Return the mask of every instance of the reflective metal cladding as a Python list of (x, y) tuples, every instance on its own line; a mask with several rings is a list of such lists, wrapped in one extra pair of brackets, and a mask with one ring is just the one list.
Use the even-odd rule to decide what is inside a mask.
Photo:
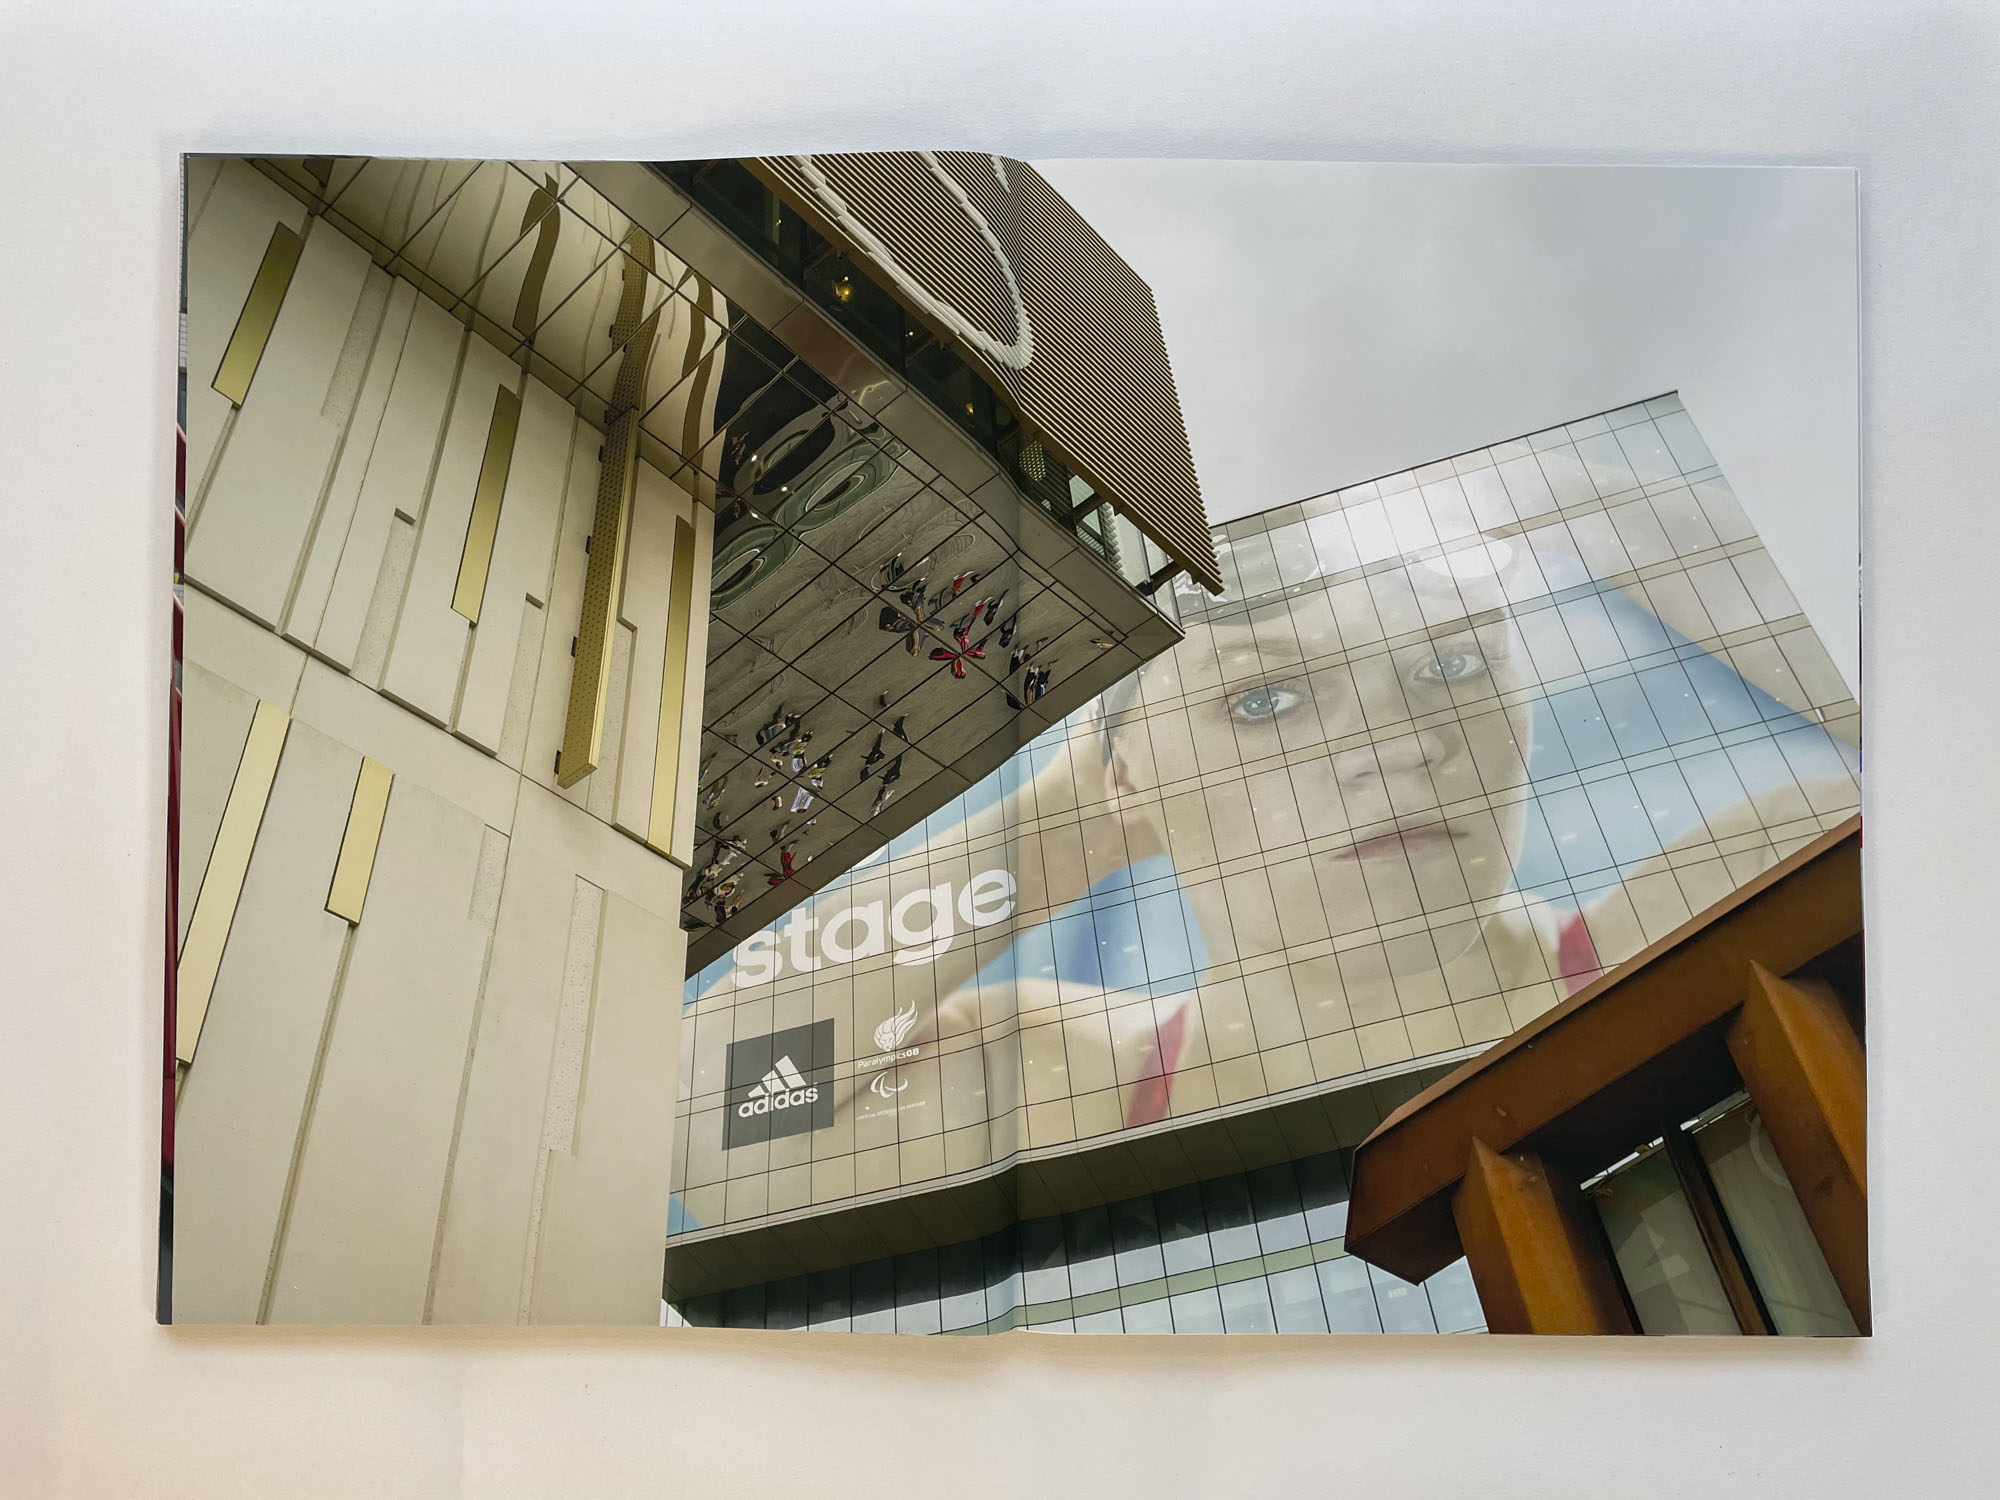
[[(1031, 165), (978, 153), (921, 151), (759, 158), (747, 164), (828, 239), (864, 262), (935, 332), (945, 335), (987, 378), (1009, 394), (1036, 442), (1088, 477), (1115, 509), (1207, 588), (1222, 587), (1152, 292)], [(846, 299), (837, 279), (829, 284), (836, 304)], [(1026, 453), (1016, 467), (1036, 468), (1037, 455)]]

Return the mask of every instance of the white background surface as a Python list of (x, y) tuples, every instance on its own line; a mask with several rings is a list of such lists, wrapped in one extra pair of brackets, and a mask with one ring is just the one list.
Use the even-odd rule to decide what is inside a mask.
[[(1988, 1496), (2000, 1490), (1994, 1425), (1996, 1020), (1989, 950), (2000, 821), (1992, 786), (2000, 451), (1995, 428), (2000, 23), (1986, 6), (1494, 5), (937, 6), (854, 0), (829, 17), (754, 3), (666, 17), (658, 6), (217, 7), (8, 6), (0, 18), (0, 287), (0, 545), (7, 732), (0, 736), (0, 1049), (0, 1494), (29, 1496), (1256, 1495)], [(176, 152), (299, 148), (503, 155), (676, 155), (960, 143), (1015, 155), (1827, 164), (1859, 168), (1862, 289), (1867, 836), (1877, 1338), (1848, 1344), (1013, 1337), (975, 1342), (728, 1333), (164, 1332), (149, 1322), (159, 1032)]]

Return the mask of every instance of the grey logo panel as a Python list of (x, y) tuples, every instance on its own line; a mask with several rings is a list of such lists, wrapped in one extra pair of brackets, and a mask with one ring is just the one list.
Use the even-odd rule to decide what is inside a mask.
[(728, 1044), (726, 1055), (726, 1098), (723, 1134), (724, 1150), (828, 1127), (833, 1121), (834, 1022), (830, 1019)]

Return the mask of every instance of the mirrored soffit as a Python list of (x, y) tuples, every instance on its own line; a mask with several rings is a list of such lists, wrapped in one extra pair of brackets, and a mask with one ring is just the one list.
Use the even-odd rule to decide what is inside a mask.
[(934, 403), (881, 374), (842, 331), (657, 174), (644, 166), (317, 158), (265, 160), (262, 168), (601, 426), (626, 349), (611, 329), (632, 266), (645, 270), (644, 320), (655, 330), (642, 384), (641, 456), (717, 513), (695, 847), (683, 897), (692, 973), (996, 769), (1016, 750), (1179, 638), (1166, 588), (1150, 602), (1115, 565), (1121, 532), (1142, 580), (1160, 554), (1122, 524), (1101, 557), (1031, 504), (995, 461), (941, 418)]

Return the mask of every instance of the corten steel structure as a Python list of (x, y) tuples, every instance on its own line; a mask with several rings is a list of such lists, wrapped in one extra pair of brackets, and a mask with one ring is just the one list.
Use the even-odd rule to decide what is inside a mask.
[(1356, 1150), (1346, 1246), (1371, 1264), (1416, 1281), (1465, 1256), (1491, 1331), (1516, 1333), (1865, 1332), (1869, 1329), (1860, 829), (1857, 817), (1804, 847), (1597, 982), (1402, 1105)]
[(200, 158), (188, 162), (176, 899), (169, 1031), (167, 1316), (196, 1321), (653, 1321), (657, 1314), (681, 977), (873, 852), (1180, 637), (1173, 580), (1218, 583), (1158, 322), (1146, 289), (1030, 168), (987, 156), (909, 154), (660, 164)]

